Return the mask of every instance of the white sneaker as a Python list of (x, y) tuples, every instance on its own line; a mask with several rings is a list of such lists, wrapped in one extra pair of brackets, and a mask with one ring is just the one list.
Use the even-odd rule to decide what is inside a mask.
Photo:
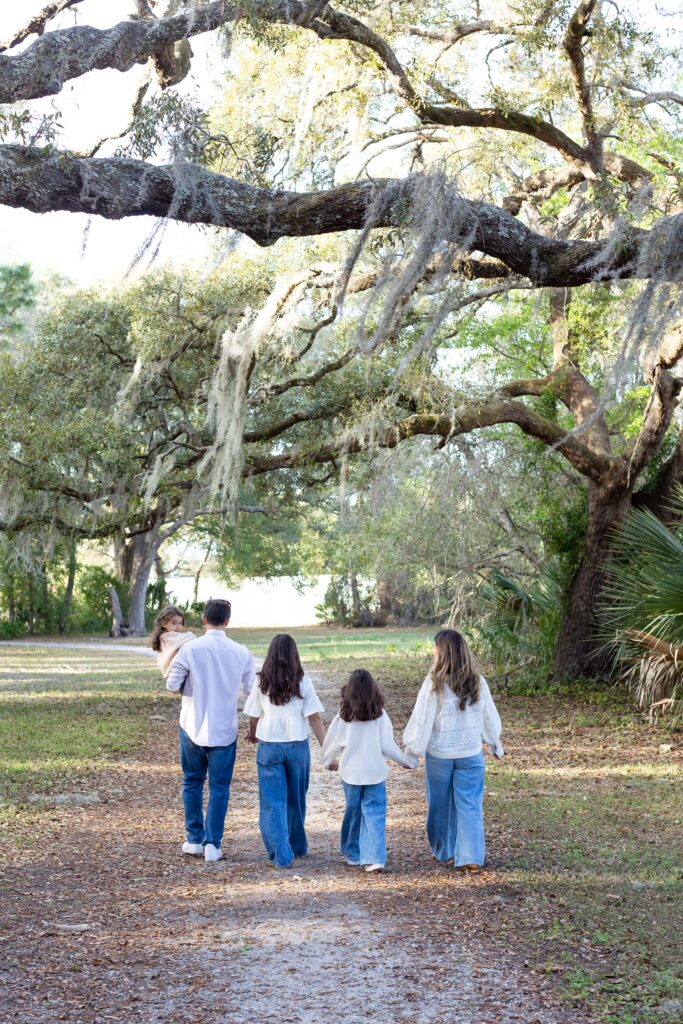
[(359, 862), (355, 862), (350, 859), (346, 857), (343, 858), (346, 864), (350, 866), (358, 867), (360, 866)]
[(207, 844), (204, 848), (204, 852), (205, 862), (215, 862), (223, 858), (222, 849), (212, 844)]
[(380, 872), (384, 871), (385, 864), (374, 863), (376, 864), (371, 864), (366, 866), (365, 869), (366, 872)]
[(182, 845), (182, 850), (183, 854), (198, 856), (202, 856), (204, 853), (204, 848), (202, 844), (191, 843), (186, 841)]

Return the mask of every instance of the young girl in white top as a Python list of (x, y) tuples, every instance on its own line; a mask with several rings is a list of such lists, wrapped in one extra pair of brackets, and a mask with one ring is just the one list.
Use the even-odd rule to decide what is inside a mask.
[(436, 634), (433, 664), (419, 692), (413, 712), (404, 732), (403, 738), (407, 753), (416, 757), (426, 755), (426, 778), (428, 809), (427, 834), (435, 858), (443, 863), (453, 859), (455, 868), (475, 870), (483, 866), (485, 857), (483, 802), (485, 766), (482, 741), (486, 742), (497, 759), (505, 755), (500, 741), (501, 721), (485, 679), (477, 670), (471, 651), (464, 638), (456, 630), (446, 629)]
[(309, 724), (322, 747), (326, 732), (319, 714), (324, 710), (310, 678), (304, 673), (295, 642), (289, 634), (278, 634), (272, 640), (257, 681), (246, 702), (244, 712), (250, 719), (248, 738), (252, 743), (258, 741), (257, 761), (260, 805), (260, 830), (270, 861), (279, 868), (289, 868), (295, 856), (305, 856), (308, 850), (305, 830), (306, 798), (310, 774)]
[(395, 742), (391, 722), (384, 708), (384, 698), (371, 674), (366, 669), (356, 669), (351, 675), (341, 694), (342, 698), (340, 711), (331, 724), (322, 751), (322, 762), (332, 770), (338, 768), (343, 783), (346, 800), (346, 808), (341, 831), (341, 851), (347, 863), (354, 866), (364, 865), (367, 872), (382, 871), (386, 861), (386, 798), (387, 756), (405, 768), (414, 768), (418, 761), (403, 754)]
[(182, 630), (185, 624), (185, 614), (178, 608), (174, 606), (166, 606), (157, 616), (151, 638), (152, 649), (157, 652), (157, 664), (164, 678), (168, 677), (173, 659), (184, 644), (195, 637), (194, 633)]

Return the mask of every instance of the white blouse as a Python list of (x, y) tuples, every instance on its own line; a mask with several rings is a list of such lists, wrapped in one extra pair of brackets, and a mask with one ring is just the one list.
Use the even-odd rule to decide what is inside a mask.
[(339, 763), (339, 773), (343, 781), (352, 785), (373, 785), (384, 781), (388, 775), (387, 757), (402, 765), (412, 768), (416, 767), (417, 761), (403, 753), (394, 740), (392, 722), (384, 710), (378, 719), (364, 722), (345, 722), (338, 714), (330, 725), (321, 753), (323, 764), (327, 767), (335, 761)]
[(475, 704), (468, 703), (461, 711), (459, 699), (447, 685), (441, 698), (433, 689), (431, 679), (428, 675), (420, 689), (413, 712), (404, 732), (403, 739), (407, 754), (418, 756), (428, 753), (439, 758), (458, 758), (474, 756), (482, 751), (482, 739), (497, 756), (501, 757), (505, 754), (499, 739), (502, 728), (501, 721), (486, 680), (480, 675), (480, 696)]
[(324, 708), (318, 697), (312, 682), (308, 676), (304, 675), (299, 686), (301, 697), (294, 697), (285, 705), (273, 705), (267, 695), (263, 694), (258, 681), (251, 691), (245, 705), (243, 714), (259, 719), (256, 732), (257, 739), (266, 742), (294, 742), (308, 739), (309, 731), (308, 716), (324, 712)]

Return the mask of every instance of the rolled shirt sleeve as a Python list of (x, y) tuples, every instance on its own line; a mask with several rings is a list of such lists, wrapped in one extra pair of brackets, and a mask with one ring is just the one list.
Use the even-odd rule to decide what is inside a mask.
[(408, 756), (412, 755), (417, 757), (425, 755), (431, 737), (438, 706), (438, 696), (433, 692), (431, 680), (427, 677), (419, 691), (413, 711), (404, 731), (403, 742)]
[(491, 751), (499, 757), (503, 757), (505, 752), (500, 741), (500, 736), (502, 729), (502, 723), (486, 680), (481, 675), (480, 680), (481, 697), (483, 705), (482, 740), (487, 743)]
[(190, 671), (190, 665), (185, 648), (181, 648), (173, 660), (169, 673), (166, 680), (166, 689), (173, 692), (178, 692), (185, 682)]
[(249, 695), (252, 691), (256, 678), (256, 672), (254, 658), (250, 651), (245, 648), (247, 656), (247, 662), (242, 676), (241, 683), (242, 689), (245, 695)]

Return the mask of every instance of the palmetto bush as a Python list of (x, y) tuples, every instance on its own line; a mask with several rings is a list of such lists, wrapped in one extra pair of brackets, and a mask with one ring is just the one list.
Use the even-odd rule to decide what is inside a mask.
[[(618, 668), (633, 691), (641, 707), (648, 708), (653, 716), (667, 710), (680, 718), (683, 692), (683, 531), (680, 527), (670, 529), (649, 511), (641, 509), (631, 512), (615, 535), (614, 550), (603, 595), (602, 618), (606, 642), (613, 647)], [(683, 491), (677, 495), (672, 511), (683, 520)]]
[(560, 570), (551, 563), (532, 582), (524, 584), (498, 570), (489, 571), (479, 592), (483, 615), (477, 625), (477, 641), (485, 650), (495, 676), (504, 677), (520, 672), (526, 676), (547, 673), (550, 665), (552, 648), (558, 625), (564, 581)]

